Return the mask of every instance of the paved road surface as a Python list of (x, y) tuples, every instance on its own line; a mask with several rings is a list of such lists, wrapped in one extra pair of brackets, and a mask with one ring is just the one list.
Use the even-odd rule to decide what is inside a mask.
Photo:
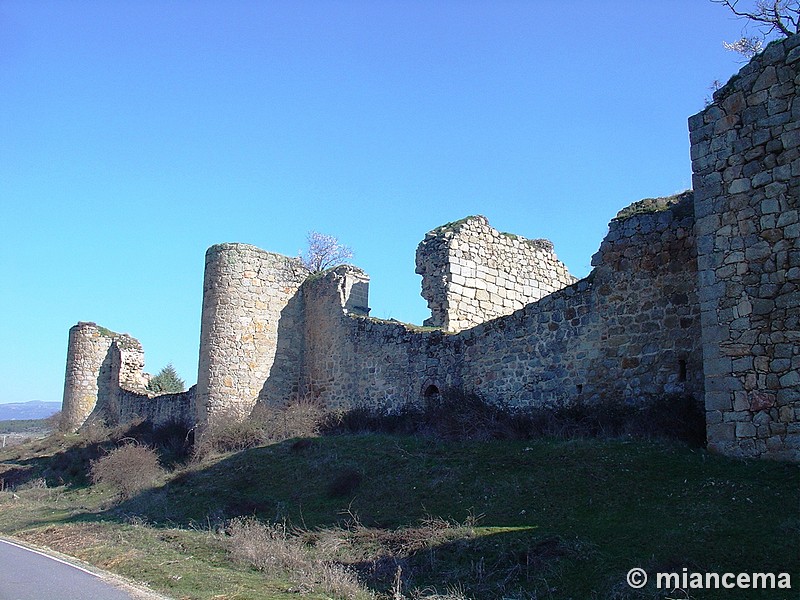
[(0, 539), (0, 600), (129, 600), (143, 598), (141, 594), (133, 595), (105, 581), (95, 574), (56, 558), (19, 546), (12, 542)]

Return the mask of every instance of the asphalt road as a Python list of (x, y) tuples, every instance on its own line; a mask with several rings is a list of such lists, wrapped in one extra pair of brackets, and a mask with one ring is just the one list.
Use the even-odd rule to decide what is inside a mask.
[(57, 558), (19, 546), (11, 542), (0, 539), (0, 600), (129, 600), (142, 598), (141, 594), (133, 595), (105, 581), (95, 574)]

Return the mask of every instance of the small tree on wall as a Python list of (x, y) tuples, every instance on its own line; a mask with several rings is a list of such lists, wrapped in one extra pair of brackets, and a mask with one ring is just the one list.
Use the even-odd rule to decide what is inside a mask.
[(161, 394), (166, 393), (177, 393), (185, 390), (185, 382), (178, 376), (177, 372), (171, 363), (160, 370), (159, 373), (151, 378), (146, 388), (153, 392)]
[(320, 233), (316, 231), (310, 231), (307, 236), (307, 249), (299, 254), (304, 265), (313, 273), (320, 272), (332, 267), (342, 264), (353, 257), (353, 252), (351, 248), (340, 243), (336, 237)]
[[(748, 58), (752, 57), (763, 49), (764, 42), (775, 36), (780, 37), (787, 37), (800, 32), (800, 0), (757, 0), (753, 2), (741, 2), (741, 0), (710, 0), (726, 7), (736, 16), (746, 21), (744, 35), (734, 42), (722, 42), (725, 48), (742, 54)], [(759, 31), (755, 36), (746, 34), (751, 24)]]

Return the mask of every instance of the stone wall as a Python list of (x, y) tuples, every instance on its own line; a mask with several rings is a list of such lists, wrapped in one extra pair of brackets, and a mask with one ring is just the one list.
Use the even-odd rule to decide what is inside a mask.
[(622, 401), (639, 404), (668, 393), (702, 396), (703, 380), (694, 252), (692, 194), (688, 193), (672, 198), (643, 201), (619, 213), (594, 260), (596, 267), (591, 276), (530, 304), (508, 316), (497, 318), (456, 334), (427, 330), (392, 322), (347, 316), (340, 292), (347, 268), (337, 269), (304, 285), (307, 391), (322, 404), (339, 409), (363, 404), (391, 411), (447, 389), (461, 389), (513, 407), (565, 405), (580, 399), (588, 401)]
[(149, 397), (146, 388), (149, 376), (143, 372), (144, 356), (142, 347), (138, 340), (126, 334), (120, 334), (90, 322), (80, 322), (70, 329), (64, 397), (62, 404), (62, 429), (69, 431), (75, 431), (90, 418), (97, 416), (108, 422), (115, 423), (121, 420), (120, 400), (122, 395), (128, 392)]
[(309, 274), (299, 259), (274, 254), (246, 244), (221, 244), (210, 247), (206, 254), (196, 405), (198, 422), (210, 425), (227, 418), (242, 419), (250, 414), (257, 401), (281, 402), (298, 393), (300, 376), (299, 367), (303, 360), (304, 342), (302, 331), (300, 285)]
[(303, 373), (303, 395), (331, 409), (345, 409), (362, 406), (390, 412), (418, 399), (424, 378), (435, 378), (443, 359), (439, 342), (446, 335), (439, 331), (428, 332), (396, 322), (373, 319), (346, 310), (349, 298), (342, 292), (348, 289), (347, 280), (363, 277), (363, 272), (353, 267), (342, 266), (310, 279), (303, 287), (306, 351)]
[[(511, 313), (457, 333), (368, 318), (368, 276), (356, 267), (344, 266), (311, 276), (294, 260), (237, 243), (211, 247), (207, 256), (200, 365), (197, 400), (191, 395), (155, 398), (132, 385), (119, 385), (107, 394), (107, 413), (122, 421), (138, 416), (160, 423), (168, 419), (190, 421), (185, 410), (196, 410), (196, 421), (205, 426), (227, 417), (246, 418), (257, 402), (282, 403), (304, 396), (335, 410), (363, 406), (390, 412), (448, 389), (479, 393), (488, 400), (516, 407), (564, 405), (577, 400), (640, 403), (667, 393), (702, 394), (703, 377), (699, 349), (699, 306), (696, 298), (692, 197), (690, 192), (676, 197), (638, 202), (619, 214), (593, 260), (595, 268), (590, 276)], [(140, 346), (131, 338), (123, 344), (112, 343), (107, 349), (110, 382), (126, 370), (139, 373), (143, 359)], [(205, 385), (205, 405), (198, 400)]]
[(800, 196), (800, 100), (796, 99), (800, 76), (800, 34), (768, 46), (713, 96), (715, 102), (689, 120), (694, 187), (696, 198), (700, 299), (702, 310), (708, 434), (709, 446), (725, 454), (799, 459), (800, 455), (800, 230), (797, 201)]
[(196, 386), (191, 386), (187, 391), (156, 395), (151, 392), (147, 393), (121, 388), (117, 397), (118, 415), (118, 422), (123, 423), (131, 422), (141, 419), (151, 422), (154, 426), (158, 426), (176, 423), (192, 429), (196, 423), (196, 409), (195, 402)]
[(695, 288), (692, 198), (690, 193), (671, 198), (639, 202), (624, 210), (610, 224), (609, 231), (593, 261), (595, 268), (589, 277), (529, 305), (511, 316), (482, 324), (461, 335), (470, 341), (465, 356), (465, 387), (516, 405), (542, 406), (571, 403), (577, 399), (588, 401), (622, 401), (638, 405), (666, 394), (702, 394), (703, 377), (699, 346), (699, 316)]
[(450, 332), (460, 331), (496, 317), (509, 314), (525, 305), (576, 281), (554, 254), (552, 243), (546, 240), (532, 240), (494, 230), (484, 216), (473, 216), (437, 228), (428, 233), (417, 249), (416, 272), (422, 275), (422, 295), (427, 301), (432, 316), (423, 323), (427, 326), (441, 327)]

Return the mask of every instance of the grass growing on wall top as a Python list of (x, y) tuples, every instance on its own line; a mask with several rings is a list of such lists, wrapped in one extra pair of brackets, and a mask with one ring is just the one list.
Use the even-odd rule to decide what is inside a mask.
[(436, 235), (457, 229), (461, 225), (462, 225), (471, 219), (477, 218), (479, 215), (469, 215), (461, 219), (451, 222), (446, 223), (437, 227), (429, 232)]
[(441, 327), (425, 326), (408, 323), (393, 319), (386, 319), (375, 317), (356, 314), (348, 313), (348, 317), (355, 319), (362, 320), (373, 323), (392, 325), (397, 325), (402, 327), (409, 331), (419, 333), (441, 332), (442, 334), (451, 334)]

